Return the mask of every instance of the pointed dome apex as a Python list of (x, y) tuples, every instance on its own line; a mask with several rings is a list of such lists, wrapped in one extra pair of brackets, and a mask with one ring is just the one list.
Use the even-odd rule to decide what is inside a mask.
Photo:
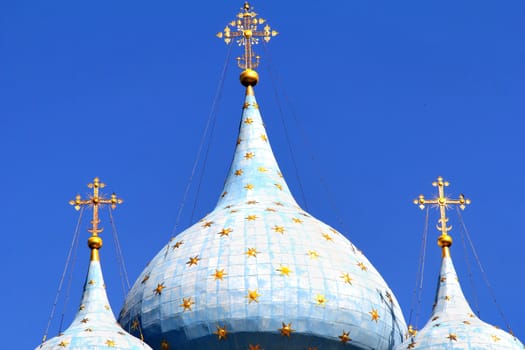
[(253, 201), (257, 201), (260, 205), (274, 206), (276, 202), (288, 206), (297, 207), (297, 203), (293, 197), (280, 170), (272, 150), (270, 144), (256, 99), (253, 93), (253, 89), (249, 86), (245, 97), (236, 148), (231, 166), (220, 198), (217, 207), (221, 207)]
[(88, 187), (93, 188), (94, 194), (88, 200), (83, 200), (78, 196), (70, 202), (78, 210), (83, 206), (92, 206), (93, 212), (92, 227), (88, 230), (93, 234), (88, 240), (88, 245), (91, 250), (91, 258), (80, 304), (77, 314), (69, 327), (56, 337), (50, 339), (38, 346), (35, 350), (69, 349), (74, 350), (87, 350), (112, 348), (116, 350), (152, 350), (144, 342), (124, 331), (116, 321), (107, 297), (99, 256), (99, 250), (102, 246), (102, 239), (97, 235), (103, 230), (98, 228), (99, 221), (98, 216), (99, 205), (107, 204), (113, 206), (122, 203), (122, 200), (117, 198), (115, 194), (111, 195), (110, 199), (105, 199), (99, 195), (99, 189), (106, 186), (96, 178)]

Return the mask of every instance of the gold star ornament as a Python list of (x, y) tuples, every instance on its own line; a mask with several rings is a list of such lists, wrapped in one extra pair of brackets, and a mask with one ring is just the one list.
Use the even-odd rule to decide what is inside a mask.
[(159, 283), (155, 289), (153, 290), (156, 295), (161, 295), (163, 290), (165, 287), (164, 283)]
[(344, 344), (345, 344), (349, 341), (351, 341), (351, 338), (349, 336), (349, 332), (347, 332), (343, 331), (343, 334), (339, 336), (340, 341)]
[(211, 275), (213, 276), (215, 280), (223, 280), (224, 276), (228, 274), (225, 271), (224, 273), (224, 269), (218, 270), (217, 268), (214, 274)]
[(283, 327), (279, 329), (279, 330), (282, 336), (285, 336), (290, 337), (291, 335), (295, 330), (292, 329), (292, 327), (291, 323), (285, 324), (283, 321), (282, 326)]
[(191, 297), (187, 297), (189, 298), (183, 298), (183, 303), (178, 306), (183, 307), (183, 312), (187, 311), (191, 311), (192, 309), (192, 305), (196, 304), (193, 302)]
[(248, 290), (248, 294), (247, 294), (246, 298), (248, 298), (248, 301), (250, 305), (253, 301), (254, 302), (258, 303), (258, 299), (260, 296), (256, 289), (254, 290)]
[(228, 339), (227, 338), (228, 333), (226, 328), (225, 326), (223, 327), (217, 326), (217, 328), (216, 332), (213, 333), (217, 335), (219, 341), (224, 340)]
[(380, 317), (378, 313), (377, 309), (372, 309), (369, 313), (371, 316), (371, 321), (375, 321), (377, 323)]
[(188, 261), (188, 262), (185, 263), (190, 267), (194, 265), (197, 265), (200, 260), (201, 260), (198, 256), (198, 255), (194, 257), (190, 257)]

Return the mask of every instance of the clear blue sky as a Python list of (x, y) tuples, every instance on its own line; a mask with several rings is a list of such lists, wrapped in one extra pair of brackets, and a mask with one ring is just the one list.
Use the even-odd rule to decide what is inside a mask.
[[(256, 93), (274, 150), (286, 178), (298, 201), (314, 215), (340, 230), (365, 253), (394, 290), (408, 319), (416, 277), (424, 215), (411, 201), (422, 192), (429, 198), (435, 193), (430, 183), (440, 174), (451, 182), (450, 195), (466, 194), (474, 203), (462, 213), (497, 299), (516, 335), (525, 341), (523, 292), (525, 188), (524, 182), (525, 8), (524, 1), (384, 1), (290, 2), (259, 0), (252, 5), (281, 34), (266, 48), (258, 48), (263, 60)], [(108, 184), (107, 193), (115, 191), (126, 200), (114, 216), (132, 282), (171, 234), (229, 48), (213, 35), (234, 18), (242, 1), (177, 2), (99, 1), (22, 1), (0, 3), (0, 180), (3, 186), (2, 220), (4, 272), (1, 284), (3, 347), (29, 349), (39, 344), (49, 315), (78, 215), (67, 203), (74, 195), (89, 193), (85, 186), (96, 175)], [(212, 209), (221, 190), (234, 147), (244, 91), (237, 81), (239, 72), (232, 59), (216, 111), (217, 118), (199, 195), (195, 196), (199, 175), (194, 179), (178, 231), (191, 223), (193, 205), (197, 196), (193, 222)], [(439, 260), (435, 210), (431, 217), (422, 309), (418, 327), (422, 327), (430, 312)], [(123, 300), (110, 226), (105, 215), (105, 248), (101, 251), (108, 292), (116, 314)], [(64, 325), (68, 325), (77, 306), (88, 259), (85, 226), (82, 232)], [(472, 256), (469, 257), (482, 319), (505, 328)], [(475, 309), (459, 227), (451, 210), (452, 234), (456, 239), (452, 252), (466, 295)], [(56, 334), (63, 303), (59, 304), (50, 335)], [(293, 153), (306, 197), (304, 202), (291, 154)]]

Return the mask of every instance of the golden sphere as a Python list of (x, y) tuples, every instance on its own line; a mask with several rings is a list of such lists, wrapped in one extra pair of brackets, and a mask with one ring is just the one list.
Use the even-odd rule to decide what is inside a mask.
[(250, 38), (254, 35), (253, 34), (252, 30), (248, 29), (244, 30), (243, 33), (244, 37), (249, 39)]
[(96, 236), (90, 236), (88, 240), (88, 244), (89, 248), (94, 249), (99, 249), (102, 247), (103, 241), (100, 237)]
[(250, 86), (254, 86), (258, 83), (259, 77), (257, 72), (251, 69), (245, 69), (240, 75), (240, 81), (242, 85), (246, 87)]
[(438, 239), (438, 245), (441, 247), (449, 247), (451, 246), (453, 241), (451, 236), (442, 234)]

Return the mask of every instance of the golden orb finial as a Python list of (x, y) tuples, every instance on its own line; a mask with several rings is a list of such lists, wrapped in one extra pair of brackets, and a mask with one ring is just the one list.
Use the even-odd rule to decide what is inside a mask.
[(246, 69), (240, 73), (240, 81), (242, 85), (246, 87), (250, 86), (254, 86), (258, 83), (259, 77), (258, 73), (254, 70), (250, 69)]

